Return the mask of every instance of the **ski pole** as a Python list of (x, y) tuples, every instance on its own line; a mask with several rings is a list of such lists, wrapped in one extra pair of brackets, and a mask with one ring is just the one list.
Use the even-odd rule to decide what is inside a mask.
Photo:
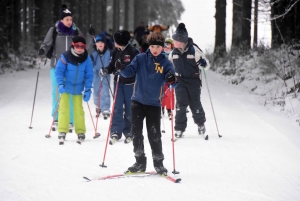
[(112, 112), (110, 118), (110, 122), (108, 131), (107, 136), (105, 148), (104, 152), (103, 161), (101, 165), (99, 165), (100, 167), (105, 168), (108, 166), (104, 165), (104, 163), (106, 155), (107, 148), (108, 142), (109, 137), (112, 123), (112, 120), (114, 115), (114, 111), (116, 100), (118, 88), (119, 80), (120, 75), (118, 75), (115, 89), (114, 97), (113, 101)]
[(170, 100), (171, 104), (171, 125), (172, 141), (172, 145), (173, 161), (173, 169), (175, 169), (171, 172), (174, 174), (180, 174), (178, 173), (180, 172), (176, 171), (175, 166), (175, 158), (174, 143), (174, 135), (173, 120), (173, 107), (172, 109), (173, 102), (172, 97), (173, 99), (172, 92), (172, 85), (170, 85), (170, 92), (171, 96)]
[(162, 134), (163, 133), (165, 133), (165, 127), (163, 115), (162, 108), (161, 111), (161, 119), (163, 126)]
[[(209, 96), (212, 109), (213, 113), (216, 126), (219, 138), (223, 137), (222, 136), (222, 135), (219, 134), (219, 131), (216, 118), (213, 105), (212, 102), (212, 101), (209, 88), (206, 75), (204, 68), (203, 66), (202, 68), (204, 75), (205, 79), (208, 92)], [(200, 71), (199, 76), (201, 73)]]
[(100, 101), (102, 94), (102, 86), (103, 78), (101, 77), (100, 85), (99, 88), (100, 86), (98, 98), (98, 103), (99, 115), (97, 115), (97, 118), (95, 128), (95, 134), (93, 138), (94, 138), (94, 139), (99, 137), (100, 135), (100, 133), (97, 133), (98, 120), (99, 118), (101, 109), (100, 108), (101, 104), (100, 106)]
[[(165, 128), (163, 116), (163, 110), (161, 106), (161, 120), (163, 124), (163, 128), (162, 133), (165, 133)], [(163, 96), (160, 101), (162, 107), (162, 102)], [(163, 88), (164, 90), (164, 87)]]
[[(37, 90), (39, 75), (39, 70), (38, 70), (37, 74), (36, 83), (34, 97), (32, 111), (30, 124), (29, 129), (30, 129), (34, 128), (32, 126), (32, 122), (34, 110), (36, 95)], [(40, 69), (41, 59), (41, 58), (40, 56), (39, 63), (39, 68), (38, 69)]]
[(55, 113), (54, 113), (52, 122), (50, 127), (49, 132), (49, 133), (44, 137), (49, 138), (52, 136), (50, 134), (55, 120), (57, 115), (58, 115), (58, 111), (60, 103), (61, 97), (60, 97), (58, 101), (58, 105), (57, 105)]
[(92, 122), (94, 129), (95, 131), (95, 125), (93, 120), (92, 115), (88, 102), (87, 103), (87, 104), (89, 111)]

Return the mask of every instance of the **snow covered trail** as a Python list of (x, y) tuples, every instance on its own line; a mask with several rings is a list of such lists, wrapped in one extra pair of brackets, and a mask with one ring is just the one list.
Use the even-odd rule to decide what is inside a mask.
[[(87, 105), (84, 103), (87, 131), (86, 141), (81, 145), (76, 144), (76, 134), (68, 134), (65, 145), (59, 146), (56, 132), (51, 132), (52, 137), (48, 139), (44, 137), (49, 131), (52, 119), (50, 115), (51, 105), (49, 67), (41, 66), (35, 108), (32, 125), (34, 129), (28, 129), (30, 121), (36, 77), (38, 69), (30, 69), (20, 72), (7, 73), (0, 76), (0, 122), (2, 130), (0, 144), (0, 200), (32, 201), (43, 200), (49, 201), (68, 200), (201, 200), (266, 200), (279, 201), (283, 200), (296, 201), (300, 200), (300, 145), (299, 140), (300, 128), (288, 119), (278, 114), (266, 111), (263, 107), (257, 104), (257, 97), (250, 95), (240, 87), (228, 84), (218, 75), (211, 72), (207, 73), (209, 85), (220, 133), (223, 137), (219, 138), (217, 132), (204, 79), (201, 98), (207, 117), (206, 127), (209, 134), (208, 142), (197, 134), (197, 126), (193, 123), (192, 114), (188, 112), (188, 125), (184, 138), (175, 143), (175, 169), (181, 173), (174, 177), (183, 179), (180, 184), (175, 184), (157, 176), (152, 176), (141, 178), (126, 178), (101, 181), (85, 182), (82, 177), (96, 178), (100, 176), (121, 173), (134, 163), (133, 149), (132, 144), (124, 144), (122, 139), (113, 146), (108, 145), (106, 158), (104, 164), (109, 167), (105, 168), (98, 167), (102, 163), (108, 128), (109, 120), (99, 119), (99, 130), (102, 135), (97, 139), (93, 139), (94, 131)], [(164, 163), (171, 175), (173, 169), (171, 131), (170, 121), (165, 115), (164, 120), (166, 133), (162, 134), (165, 159)], [(150, 149), (145, 129), (145, 146), (148, 159), (147, 171), (153, 170)], [(89, 104), (95, 121), (94, 106), (90, 100)]]

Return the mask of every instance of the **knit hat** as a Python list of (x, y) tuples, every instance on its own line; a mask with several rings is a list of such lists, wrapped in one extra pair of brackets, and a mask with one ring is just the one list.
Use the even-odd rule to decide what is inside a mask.
[(64, 3), (61, 8), (60, 17), (61, 20), (66, 17), (68, 16), (72, 16), (72, 14), (70, 10), (68, 10), (66, 5)]
[(184, 23), (180, 23), (177, 28), (175, 32), (172, 36), (173, 39), (180, 42), (185, 43), (189, 42), (188, 41), (188, 33), (185, 27), (185, 24)]
[(114, 40), (118, 45), (122, 46), (126, 46), (128, 43), (130, 39), (130, 33), (128, 31), (124, 30), (120, 30), (116, 32), (115, 32), (113, 36)]
[(82, 42), (80, 43), (86, 44), (86, 41), (84, 37), (80, 35), (73, 37), (72, 40), (73, 43), (77, 43)]
[(168, 43), (173, 44), (173, 40), (171, 38), (167, 38), (165, 41), (165, 43)]
[(104, 43), (105, 43), (106, 39), (104, 35), (100, 34), (96, 35), (95, 39), (96, 43), (100, 41)]

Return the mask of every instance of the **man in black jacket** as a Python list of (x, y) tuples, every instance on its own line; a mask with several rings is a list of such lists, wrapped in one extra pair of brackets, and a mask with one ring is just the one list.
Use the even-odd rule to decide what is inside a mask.
[(113, 116), (111, 128), (111, 136), (110, 144), (112, 144), (121, 138), (123, 133), (125, 137), (125, 143), (129, 143), (132, 139), (131, 134), (131, 97), (133, 93), (133, 89), (135, 80), (135, 76), (130, 77), (126, 78), (120, 75), (118, 71), (125, 68), (133, 59), (139, 52), (136, 48), (132, 47), (129, 43), (130, 37), (130, 33), (125, 30), (120, 30), (115, 32), (113, 36), (115, 44), (115, 48), (112, 53), (110, 63), (107, 67), (103, 69), (103, 74), (109, 74), (114, 73), (115, 75), (114, 79), (115, 83), (114, 86), (116, 99), (115, 100), (115, 105), (113, 109)]

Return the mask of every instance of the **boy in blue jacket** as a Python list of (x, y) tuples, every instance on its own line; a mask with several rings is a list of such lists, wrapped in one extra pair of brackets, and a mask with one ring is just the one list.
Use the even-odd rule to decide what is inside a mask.
[[(90, 98), (93, 78), (93, 66), (90, 58), (86, 50), (86, 42), (84, 37), (80, 36), (76, 36), (72, 38), (72, 45), (69, 50), (63, 53), (57, 64), (55, 73), (57, 81), (58, 86), (58, 90), (61, 95), (59, 109), (58, 126), (58, 130), (59, 134), (58, 138), (63, 142), (65, 138), (65, 136), (69, 129), (70, 115), (70, 109), (69, 105), (70, 101), (70, 95), (72, 95), (74, 110), (74, 114), (75, 132), (78, 136), (79, 143), (81, 143), (85, 138), (86, 127), (85, 124), (84, 112), (82, 104), (82, 97), (85, 102), (88, 102)], [(84, 90), (84, 95), (81, 94)]]
[(129, 65), (124, 69), (119, 69), (121, 70), (120, 74), (124, 77), (129, 77), (136, 76), (134, 91), (131, 100), (131, 111), (132, 119), (131, 130), (133, 138), (134, 150), (136, 161), (132, 166), (128, 168), (127, 172), (145, 172), (147, 160), (144, 152), (143, 121), (145, 117), (149, 142), (152, 150), (152, 155), (154, 167), (158, 174), (166, 174), (167, 170), (163, 165), (164, 155), (162, 151), (161, 130), (160, 125), (161, 103), (160, 101), (162, 93), (161, 88), (164, 82), (171, 84), (175, 83), (175, 79), (174, 68), (172, 64), (165, 56), (163, 52), (164, 41), (164, 37), (160, 32), (150, 34), (147, 38), (148, 43), (149, 41), (149, 49), (144, 53), (137, 55)]

